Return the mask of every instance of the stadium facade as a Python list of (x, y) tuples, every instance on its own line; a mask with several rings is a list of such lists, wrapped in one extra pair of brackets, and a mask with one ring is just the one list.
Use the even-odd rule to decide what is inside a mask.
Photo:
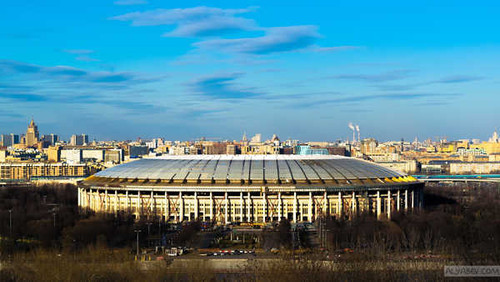
[(419, 208), (423, 205), (423, 184), (412, 177), (363, 160), (337, 156), (255, 155), (194, 155), (190, 156), (173, 156), (141, 159), (104, 170), (86, 179), (79, 185), (78, 202), (81, 209), (95, 212), (132, 214), (139, 218), (157, 219), (172, 222), (195, 220), (209, 221), (224, 224), (239, 222), (265, 223), (286, 218), (293, 222), (311, 222), (322, 216), (350, 217), (358, 213), (366, 212), (376, 214), (378, 218), (391, 218), (391, 213)]

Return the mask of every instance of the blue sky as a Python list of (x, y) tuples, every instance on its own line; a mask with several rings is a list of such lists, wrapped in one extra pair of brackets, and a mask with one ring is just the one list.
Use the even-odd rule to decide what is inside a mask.
[(446, 136), (450, 139), (467, 138), (487, 138), (495, 128), (500, 127), (499, 86), (500, 36), (499, 1), (491, 1), (402, 1), (168, 1), (146, 0), (30, 1), (0, 1), (0, 133), (23, 132), (30, 117), (34, 117), (43, 133), (58, 133), (64, 137), (83, 132), (99, 139), (130, 139), (162, 136), (174, 140), (208, 137), (239, 139), (245, 130), (248, 134), (261, 133), (267, 137), (274, 133), (283, 139), (289, 137), (304, 140), (331, 140), (350, 137), (348, 122), (359, 124), (362, 136), (388, 140)]

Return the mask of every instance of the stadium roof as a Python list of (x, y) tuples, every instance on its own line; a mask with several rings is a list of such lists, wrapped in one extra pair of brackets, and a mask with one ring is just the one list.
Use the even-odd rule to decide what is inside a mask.
[(123, 183), (172, 185), (179, 184), (187, 185), (191, 184), (252, 185), (272, 184), (283, 185), (310, 184), (358, 185), (371, 184), (369, 185), (400, 182), (414, 182), (415, 179), (404, 174), (367, 161), (348, 157), (334, 156), (261, 155), (191, 155), (187, 156), (168, 156), (153, 158), (146, 158), (116, 166), (97, 173), (86, 180), (86, 184), (92, 184), (116, 182)]

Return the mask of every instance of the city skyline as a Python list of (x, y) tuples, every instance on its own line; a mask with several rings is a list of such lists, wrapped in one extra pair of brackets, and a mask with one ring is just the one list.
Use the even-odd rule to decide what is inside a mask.
[[(423, 142), (429, 140), (434, 142), (445, 141), (457, 141), (461, 140), (478, 141), (497, 142), (498, 136), (498, 130), (496, 129), (489, 136), (484, 139), (476, 138), (469, 138), (449, 139), (448, 136), (439, 136), (419, 138), (416, 135), (415, 139), (379, 139), (375, 136), (361, 136), (359, 125), (354, 125), (350, 122), (347, 126), (352, 134), (352, 138), (348, 137), (341, 137), (333, 139), (316, 140), (312, 139), (298, 139), (291, 136), (284, 138), (280, 138), (277, 134), (273, 134), (266, 136), (259, 132), (248, 134), (244, 130), (241, 137), (226, 138), (201, 136), (189, 139), (180, 139), (173, 136), (169, 141), (189, 141), (189, 142), (206, 140), (218, 142), (231, 141), (244, 141), (256, 138), (263, 141), (271, 141), (275, 138), (286, 140), (296, 140), (302, 142), (336, 142), (340, 141), (349, 143), (353, 142), (360, 142), (363, 140), (374, 139), (383, 142), (397, 142), (401, 141), (410, 142)], [(169, 138), (164, 136), (158, 135), (145, 137), (137, 136), (136, 138), (116, 139), (98, 139), (94, 137), (90, 138), (88, 134), (84, 133), (64, 133), (61, 135), (53, 132), (41, 134), (38, 131), (38, 125), (33, 118), (29, 120), (26, 132), (0, 132), (0, 136), (15, 136), (17, 141), (11, 144), (24, 143), (23, 138), (27, 138), (31, 133), (33, 135), (32, 139), (42, 140), (51, 136), (55, 137), (58, 141), (64, 141), (68, 143), (90, 144), (90, 140), (95, 141), (119, 141), (150, 140), (160, 139), (169, 140)], [(77, 138), (85, 138), (86, 142), (80, 141), (76, 142)], [(27, 142), (30, 146), (34, 144), (34, 140)], [(59, 140), (62, 135), (63, 140)], [(55, 144), (54, 140), (51, 145)], [(34, 127), (34, 133), (32, 129)]]
[(243, 132), (304, 140), (331, 140), (350, 138), (351, 132), (347, 125), (351, 121), (361, 126), (362, 137), (373, 137), (380, 140), (421, 139), (447, 136), (449, 140), (476, 138), (485, 140), (500, 126), (497, 93), (499, 71), (495, 63), (500, 58), (499, 39), (493, 36), (500, 24), (495, 14), (499, 3), (488, 1), (472, 6), (464, 1), (445, 1), (439, 6), (426, 3), (412, 4), (389, 1), (373, 3), (367, 1), (345, 2), (320, 1), (313, 7), (296, 1), (276, 2), (253, 1), (246, 4), (218, 1), (210, 4), (200, 1), (167, 2), (155, 1), (111, 1), (62, 2), (48, 1), (42, 6), (34, 1), (20, 1), (3, 4), (0, 21), (0, 133), (23, 133), (30, 117), (34, 117), (44, 134), (57, 133), (68, 139), (70, 135), (83, 132), (100, 140), (147, 138), (162, 136), (169, 139), (191, 140), (202, 136), (229, 139), (239, 138)]

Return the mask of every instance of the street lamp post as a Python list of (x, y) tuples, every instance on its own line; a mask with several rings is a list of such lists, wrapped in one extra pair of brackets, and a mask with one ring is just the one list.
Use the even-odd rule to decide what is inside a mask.
[(139, 257), (139, 233), (143, 230), (134, 230), (135, 234), (136, 233), (137, 238), (136, 245), (137, 243), (136, 248), (136, 254), (138, 259)]

